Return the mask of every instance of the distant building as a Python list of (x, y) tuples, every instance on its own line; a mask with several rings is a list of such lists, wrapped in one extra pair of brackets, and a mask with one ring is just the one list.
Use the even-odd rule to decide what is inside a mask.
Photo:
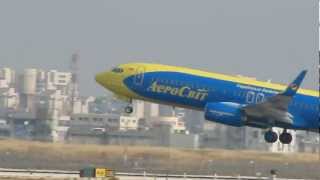
[(53, 128), (52, 126), (53, 141), (56, 142), (65, 142), (67, 135), (68, 129), (70, 128), (70, 124), (71, 118), (70, 116), (60, 116), (59, 120), (55, 122), (57, 122), (57, 123)]
[(200, 142), (200, 146), (203, 148), (225, 148), (227, 140), (226, 136), (226, 132), (227, 126), (212, 122), (208, 121), (204, 122), (203, 132), (201, 133)]
[(316, 133), (310, 133), (300, 132), (296, 134), (297, 147), (297, 151), (299, 152), (308, 153), (312, 153), (317, 154), (315, 153), (320, 153), (320, 138), (318, 134)]
[(244, 127), (242, 128), (229, 126), (222, 124), (217, 123), (208, 121), (207, 120), (204, 124), (203, 132), (200, 135), (201, 144), (199, 145), (203, 148), (218, 148), (237, 149), (243, 149), (244, 147)]
[(4, 119), (0, 119), (0, 137), (10, 137), (11, 134), (10, 127), (6, 120)]
[(35, 69), (25, 69), (22, 75), (19, 76), (19, 89), (18, 91), (20, 95), (20, 102), (19, 109), (26, 112), (35, 112), (35, 102), (36, 94), (37, 74), (37, 70)]
[(96, 128), (105, 128), (109, 130), (115, 131), (119, 130), (120, 126), (120, 115), (112, 114), (88, 114), (85, 113), (81, 114), (75, 114), (71, 115), (70, 127), (81, 126), (83, 125), (84, 126)]
[(185, 120), (187, 129), (190, 130), (191, 133), (198, 134), (203, 132), (203, 128), (204, 124), (205, 121), (203, 112), (191, 110), (189, 110), (189, 109), (185, 111), (184, 120)]
[(16, 79), (16, 75), (15, 71), (9, 68), (4, 68), (0, 69), (0, 89), (3, 88), (7, 88), (14, 87)]
[(46, 88), (46, 82), (47, 74), (44, 70), (40, 69), (38, 69), (37, 72), (36, 88), (37, 94), (41, 94), (46, 93), (47, 89)]
[(122, 131), (134, 130), (138, 130), (139, 126), (139, 119), (137, 117), (133, 116), (120, 116), (119, 123), (119, 130)]
[(65, 138), (67, 142), (79, 143), (83, 143), (88, 144), (86, 143), (95, 144), (104, 144), (105, 139), (103, 138), (106, 131), (118, 131), (119, 129), (119, 121), (120, 117), (119, 115), (107, 114), (72, 114), (71, 117), (70, 121), (68, 124), (69, 128), (67, 130)]
[(198, 149), (200, 146), (200, 142), (199, 140), (200, 136), (196, 134), (170, 134), (169, 139), (169, 146), (172, 147), (183, 148)]
[(61, 90), (63, 96), (64, 95), (70, 94), (68, 87), (71, 83), (72, 77), (72, 73), (70, 72), (61, 72), (54, 70), (49, 70), (51, 71), (47, 72), (46, 83), (46, 89), (49, 90)]
[[(93, 144), (106, 144), (105, 141), (105, 135), (104, 130), (100, 130), (101, 128), (92, 128), (85, 126), (72, 126), (68, 129), (66, 137), (66, 142), (70, 143)], [(99, 129), (99, 131), (96, 130)]]
[(151, 119), (153, 117), (158, 117), (159, 115), (159, 104), (152, 103), (148, 102), (144, 102), (144, 118), (149, 119)]
[(173, 110), (174, 111), (172, 106), (163, 105), (159, 105), (159, 115), (162, 116), (168, 116), (166, 117), (171, 116), (175, 115), (174, 114)]
[(164, 124), (169, 126), (170, 128), (171, 133), (180, 134), (189, 134), (189, 132), (186, 127), (185, 124), (186, 123), (179, 118), (180, 117), (171, 116), (163, 117), (165, 116), (160, 116), (158, 117), (153, 117), (151, 122), (152, 126), (155, 126), (160, 124)]
[(6, 88), (4, 89), (0, 89), (0, 108), (7, 109), (17, 109), (19, 104), (19, 95), (15, 90), (14, 88)]
[(141, 118), (145, 118), (145, 102), (140, 100), (134, 100), (133, 103), (134, 111), (133, 113), (136, 117)]
[(89, 112), (92, 113), (103, 114), (107, 113), (111, 113), (112, 111), (111, 104), (111, 100), (106, 96), (102, 96), (98, 97), (95, 97), (95, 98), (94, 102), (89, 103)]
[(269, 144), (265, 142), (264, 138), (265, 130), (256, 128), (249, 127), (245, 127), (244, 130), (244, 147), (245, 149), (260, 150), (264, 150), (264, 151), (269, 149)]
[(68, 103), (68, 96), (64, 95), (63, 94), (60, 90), (58, 90), (47, 94), (45, 102), (46, 103), (48, 107), (48, 111), (49, 119), (54, 119), (58, 120), (60, 116), (66, 115), (69, 113), (70, 109), (70, 103)]
[(73, 111), (71, 111), (75, 114), (79, 114), (80, 113), (84, 114), (86, 113), (90, 113), (90, 104), (91, 104), (95, 101), (95, 97), (91, 96), (87, 97), (78, 98), (75, 102), (73, 107)]
[(162, 146), (165, 147), (191, 148), (198, 148), (199, 146), (198, 135), (187, 134), (174, 134), (170, 133), (170, 125), (161, 124), (163, 125), (159, 124), (148, 130), (142, 131), (131, 130), (121, 131), (110, 131), (107, 129), (87, 126), (81, 125), (75, 126), (71, 126), (68, 131), (66, 140), (70, 143), (96, 144), (126, 145)]

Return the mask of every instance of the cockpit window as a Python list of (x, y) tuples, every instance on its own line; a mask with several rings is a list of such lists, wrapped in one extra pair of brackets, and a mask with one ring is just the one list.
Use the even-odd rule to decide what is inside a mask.
[(112, 72), (117, 73), (122, 73), (123, 71), (123, 69), (121, 68), (115, 67), (117, 68), (113, 68), (112, 71)]

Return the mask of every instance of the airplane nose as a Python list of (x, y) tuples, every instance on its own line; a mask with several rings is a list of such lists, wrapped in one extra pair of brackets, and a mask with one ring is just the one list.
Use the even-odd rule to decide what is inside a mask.
[(105, 84), (107, 81), (108, 77), (106, 73), (99, 73), (97, 74), (96, 74), (95, 78), (96, 82), (100, 84), (101, 85), (105, 86)]
[(103, 87), (109, 90), (113, 91), (118, 89), (121, 84), (121, 76), (118, 75), (110, 71), (105, 71), (107, 72), (102, 72), (95, 75), (95, 79), (97, 83), (101, 85)]
[(95, 78), (96, 82), (102, 85), (103, 85), (103, 74), (105, 73), (98, 73)]

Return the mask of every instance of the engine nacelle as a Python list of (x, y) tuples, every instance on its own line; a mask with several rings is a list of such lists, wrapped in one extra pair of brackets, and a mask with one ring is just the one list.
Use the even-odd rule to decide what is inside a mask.
[(236, 127), (244, 126), (246, 117), (244, 113), (241, 109), (241, 105), (239, 104), (228, 102), (222, 102), (218, 103), (208, 103), (205, 108), (205, 119), (207, 120), (216, 122), (232, 126), (238, 126)]

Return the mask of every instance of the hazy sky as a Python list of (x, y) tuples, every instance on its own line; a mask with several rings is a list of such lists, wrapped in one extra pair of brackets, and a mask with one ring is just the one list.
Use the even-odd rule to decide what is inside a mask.
[(227, 74), (239, 74), (256, 77), (262, 80), (271, 79), (275, 82), (287, 83), (295, 77), (300, 70), (307, 68), (309, 73), (303, 87), (316, 89), (318, 85), (318, 75), (317, 71), (318, 59), (318, 0), (160, 0), (156, 1), (148, 0), (53, 0), (49, 1), (39, 0), (0, 0), (0, 67), (7, 66), (20, 70), (28, 67), (67, 70), (72, 52), (78, 51), (80, 55), (80, 86), (82, 95), (102, 95), (105, 91), (94, 82), (94, 73), (108, 69), (117, 64), (137, 61), (144, 62), (153, 62), (190, 67)]

